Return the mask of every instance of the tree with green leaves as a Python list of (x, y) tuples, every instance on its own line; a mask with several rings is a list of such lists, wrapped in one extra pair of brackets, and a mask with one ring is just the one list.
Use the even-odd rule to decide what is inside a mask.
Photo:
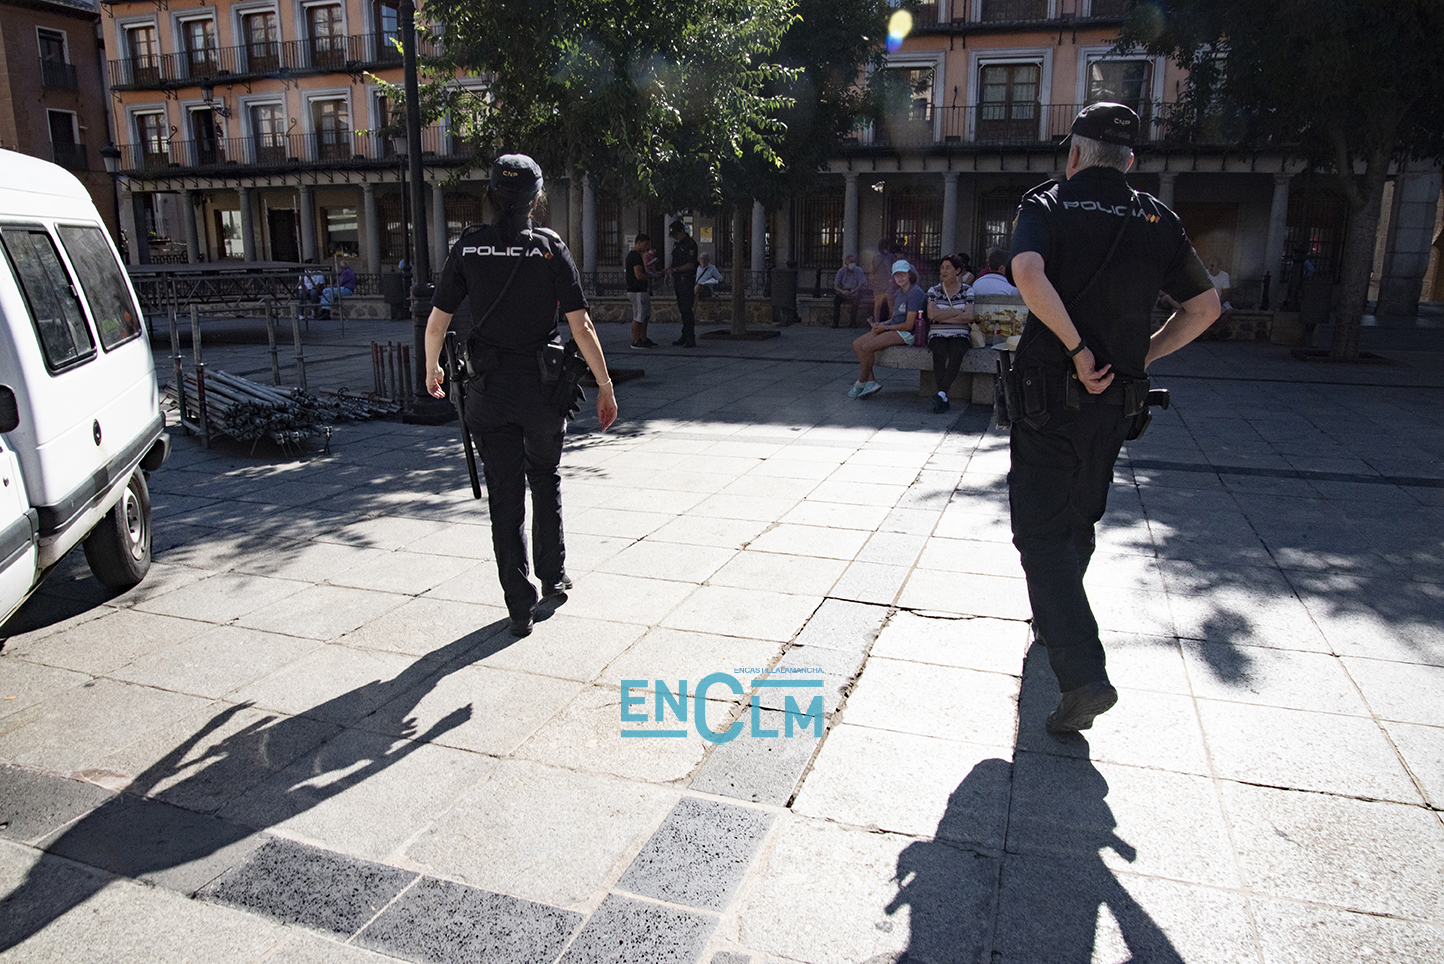
[[(779, 165), (775, 144), (783, 132), (776, 116), (787, 100), (766, 90), (786, 72), (770, 59), (793, 18), (793, 0), (715, 0), (706, 4), (660, 0), (431, 0), (424, 11), (431, 21), (445, 24), (441, 55), (432, 61), (423, 112), (432, 116), (446, 113), (475, 143), (531, 154), (546, 170), (588, 175), (596, 189), (631, 199), (662, 197), (684, 206), (710, 202), (720, 194), (717, 158), (753, 155)], [(457, 71), (484, 79), (477, 87), (449, 80)]]
[(1222, 133), (1244, 145), (1301, 154), (1313, 167), (1332, 174), (1350, 210), (1343, 262), (1342, 302), (1330, 352), (1334, 358), (1356, 358), (1385, 184), (1392, 164), (1409, 159), (1439, 158), (1444, 152), (1444, 100), (1437, 89), (1444, 74), (1444, 4), (1436, 0), (1280, 0), (1264, 4), (1242, 0), (1161, 0), (1134, 3), (1121, 40), (1174, 59), (1190, 71), (1182, 99), (1171, 118), (1174, 134), (1183, 138)]

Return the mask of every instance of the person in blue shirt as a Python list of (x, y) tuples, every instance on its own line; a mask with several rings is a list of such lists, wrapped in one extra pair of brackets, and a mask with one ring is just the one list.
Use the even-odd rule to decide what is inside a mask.
[(862, 335), (853, 342), (853, 350), (859, 361), (860, 369), (858, 380), (849, 392), (851, 398), (866, 398), (881, 390), (881, 386), (873, 377), (874, 358), (877, 352), (894, 345), (913, 345), (916, 323), (926, 304), (926, 295), (917, 283), (917, 274), (906, 260), (898, 260), (893, 264), (892, 278), (898, 290), (893, 300), (893, 313), (887, 322), (874, 322), (869, 332)]

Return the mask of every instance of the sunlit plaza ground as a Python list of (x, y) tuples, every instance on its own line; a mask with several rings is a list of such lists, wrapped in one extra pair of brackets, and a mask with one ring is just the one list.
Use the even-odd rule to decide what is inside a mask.
[[(0, 957), (11, 961), (216, 962), (512, 961), (869, 964), (905, 961), (1429, 962), (1444, 957), (1444, 428), (1444, 354), (1386, 351), (1394, 366), (1309, 366), (1266, 344), (1197, 344), (1154, 368), (1174, 403), (1121, 458), (1088, 583), (1121, 701), (1082, 738), (1060, 744), (1042, 730), (1058, 692), (1045, 659), (1029, 650), (1028, 603), (1007, 520), (1008, 439), (978, 405), (934, 416), (913, 372), (881, 370), (882, 394), (854, 402), (851, 332), (792, 327), (771, 341), (632, 353), (624, 325), (601, 329), (611, 364), (647, 372), (618, 389), (622, 420), (603, 436), (587, 413), (572, 425), (563, 464), (570, 599), (522, 641), (508, 635), (483, 504), (471, 500), (455, 425), (347, 424), (300, 456), (176, 436), (172, 461), (152, 476), (156, 564), (138, 589), (112, 597), (73, 554), (5, 628), (0, 687)], [(308, 332), (309, 384), (370, 389), (369, 342), (411, 339), (409, 324), (353, 323)], [(233, 322), (205, 350), (210, 366), (269, 382), (263, 335)], [(820, 693), (825, 720), (786, 732), (786, 696), (802, 707)], [(737, 677), (680, 705), (656, 698), (719, 673)], [(715, 744), (698, 734), (699, 707), (713, 732), (740, 723), (736, 738)], [(821, 688), (751, 687), (768, 667), (773, 680), (818, 680)], [(625, 736), (659, 727), (685, 731), (675, 739)], [(625, 707), (621, 681), (643, 681)]]

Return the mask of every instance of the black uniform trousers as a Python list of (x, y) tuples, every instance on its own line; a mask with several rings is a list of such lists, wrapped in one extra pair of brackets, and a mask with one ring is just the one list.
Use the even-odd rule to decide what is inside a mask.
[(528, 483), (532, 493), (532, 547), (535, 570), (544, 587), (556, 583), (565, 574), (559, 467), (566, 424), (551, 401), (552, 386), (543, 383), (534, 361), (528, 369), (504, 369), (487, 374), (481, 390), (467, 392), (466, 420), (483, 458), (493, 543), (499, 579), (510, 616), (521, 619), (532, 612), (539, 595), (529, 578), (525, 524), (525, 496)]
[(681, 340), (686, 343), (695, 343), (695, 315), (694, 310), (695, 300), (695, 272), (685, 275), (678, 275), (674, 282), (676, 286), (676, 297), (682, 325)]
[(1115, 462), (1133, 419), (1124, 418), (1122, 403), (1098, 402), (1088, 398), (1073, 412), (1050, 404), (1048, 421), (1039, 429), (1015, 420), (1010, 434), (1011, 466), (1008, 478), (1013, 541), (1021, 556), (1038, 640), (1047, 647), (1049, 660), (1063, 693), (1094, 681), (1107, 681), (1105, 655), (1083, 582), (1095, 546), (1094, 527), (1104, 514)]

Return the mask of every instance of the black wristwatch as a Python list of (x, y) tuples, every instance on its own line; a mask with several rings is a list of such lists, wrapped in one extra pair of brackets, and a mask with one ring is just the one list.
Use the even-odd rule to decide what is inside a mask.
[(1076, 356), (1088, 347), (1086, 341), (1080, 338), (1080, 341), (1076, 347), (1070, 351), (1066, 351), (1066, 356), (1071, 359)]

